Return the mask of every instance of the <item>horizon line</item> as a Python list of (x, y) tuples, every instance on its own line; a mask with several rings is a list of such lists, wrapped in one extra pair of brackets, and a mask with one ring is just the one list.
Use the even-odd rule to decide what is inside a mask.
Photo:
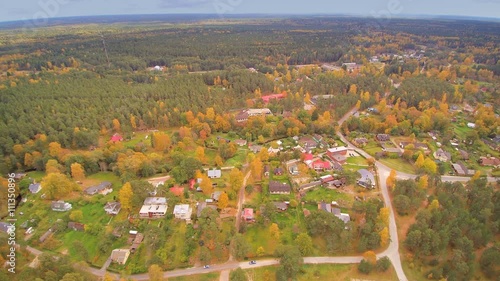
[[(352, 13), (265, 13), (261, 12), (257, 13), (235, 13), (229, 12), (224, 14), (214, 13), (148, 13), (130, 14), (126, 13), (122, 14), (109, 14), (87, 15), (62, 16), (60, 17), (48, 17), (47, 20), (59, 20), (79, 18), (107, 17), (126, 16), (197, 16), (212, 16), (215, 18), (224, 19), (223, 16), (230, 16), (234, 18), (241, 17), (251, 18), (253, 16), (262, 16), (269, 17), (274, 16), (279, 18), (298, 17), (306, 17), (323, 16), (336, 17), (340, 16), (344, 17), (361, 18), (373, 18), (373, 15)], [(497, 22), (500, 22), (500, 17), (475, 16), (452, 14), (400, 14), (390, 16), (394, 19), (444, 19), (442, 18), (451, 19), (474, 20)], [(18, 19), (16, 20), (5, 20), (7, 21), (0, 20), (0, 24), (10, 24), (28, 22), (32, 21), (32, 19)], [(41, 26), (45, 26), (49, 24), (47, 23), (39, 25)]]

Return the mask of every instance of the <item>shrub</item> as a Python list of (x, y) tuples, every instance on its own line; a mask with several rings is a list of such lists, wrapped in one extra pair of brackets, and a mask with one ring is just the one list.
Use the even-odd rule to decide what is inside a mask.
[(368, 261), (364, 259), (363, 259), (358, 266), (358, 271), (364, 274), (368, 274), (372, 271), (373, 267), (371, 263)]
[(376, 269), (381, 272), (384, 272), (388, 270), (391, 265), (391, 263), (388, 257), (383, 257), (378, 260), (377, 259), (376, 265)]

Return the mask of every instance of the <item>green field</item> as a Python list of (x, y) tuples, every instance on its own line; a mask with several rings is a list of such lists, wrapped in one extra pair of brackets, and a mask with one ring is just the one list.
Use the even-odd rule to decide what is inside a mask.
[(364, 166), (368, 166), (368, 163), (365, 158), (360, 156), (355, 156), (357, 157), (349, 157), (347, 158), (347, 162), (348, 164)]
[(322, 187), (319, 187), (307, 192), (302, 201), (311, 202), (314, 204), (324, 201), (327, 202), (336, 201), (340, 204), (345, 206), (346, 205), (350, 206), (353, 202), (353, 198), (345, 193), (334, 190), (332, 190)]
[[(374, 271), (368, 275), (365, 275), (357, 271), (357, 265), (349, 264), (344, 265), (334, 264), (323, 264), (317, 265), (305, 264), (302, 268), (303, 272), (299, 274), (296, 280), (299, 281), (322, 280), (351, 281), (355, 279), (379, 281), (388, 281), (397, 280), (397, 277), (392, 267), (386, 272), (382, 273)], [(250, 280), (261, 280), (272, 281), (276, 280), (276, 274), (277, 266), (270, 266), (268, 267), (263, 267), (245, 270)]]
[(407, 161), (400, 158), (393, 159), (387, 158), (383, 158), (385, 159), (379, 159), (378, 161), (387, 166), (397, 171), (398, 171), (411, 174), (415, 174), (416, 172), (415, 168), (409, 163)]
[(186, 276), (178, 277), (169, 277), (168, 280), (171, 281), (218, 281), (220, 277), (220, 273), (218, 272), (211, 272), (213, 273), (202, 274)]

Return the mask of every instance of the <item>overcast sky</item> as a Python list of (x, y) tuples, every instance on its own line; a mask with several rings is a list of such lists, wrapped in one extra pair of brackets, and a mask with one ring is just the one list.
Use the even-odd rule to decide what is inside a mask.
[(232, 13), (241, 14), (250, 13), (295, 14), (352, 14), (368, 16), (390, 14), (394, 16), (409, 15), (451, 15), (489, 17), (500, 18), (500, 0), (351, 0), (347, 1), (333, 0), (1, 0), (0, 21), (24, 20), (31, 20), (39, 18), (96, 15), (135, 14), (202, 13), (209, 14), (225, 14)]

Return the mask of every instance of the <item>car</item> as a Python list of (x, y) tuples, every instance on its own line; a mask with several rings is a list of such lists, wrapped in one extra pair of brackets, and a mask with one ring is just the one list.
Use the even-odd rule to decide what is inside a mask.
[(248, 263), (251, 265), (253, 265), (257, 263), (255, 260), (253, 260)]
[(207, 269), (211, 267), (208, 265), (203, 266), (204, 269)]

